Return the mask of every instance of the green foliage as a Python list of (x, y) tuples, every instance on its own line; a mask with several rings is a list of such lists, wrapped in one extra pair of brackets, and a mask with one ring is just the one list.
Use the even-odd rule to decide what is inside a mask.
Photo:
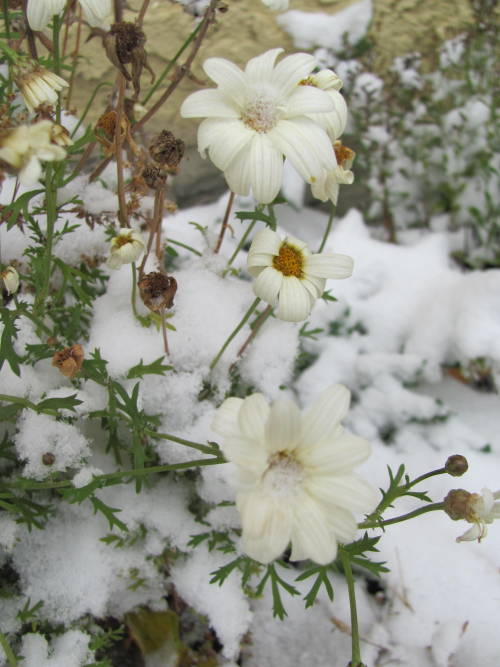
[(342, 545), (342, 547), (349, 556), (351, 564), (368, 570), (372, 574), (378, 577), (383, 573), (389, 572), (389, 568), (385, 567), (385, 562), (376, 562), (371, 560), (367, 555), (367, 553), (379, 552), (376, 546), (380, 540), (380, 536), (376, 537), (371, 537), (365, 532), (363, 537), (347, 545)]
[(293, 586), (280, 577), (277, 571), (278, 562), (284, 568), (288, 569), (288, 566), (282, 561), (275, 561), (277, 562), (267, 565), (267, 570), (256, 589), (256, 595), (261, 596), (266, 586), (270, 584), (273, 600), (273, 616), (283, 620), (287, 615), (281, 596), (281, 591), (284, 591), (290, 595), (295, 596), (300, 594), (298, 590)]
[(331, 565), (324, 566), (318, 565), (314, 565), (306, 570), (296, 578), (296, 581), (303, 581), (312, 577), (316, 577), (309, 591), (304, 598), (306, 602), (306, 608), (311, 607), (314, 603), (322, 587), (324, 587), (327, 594), (330, 600), (333, 601), (334, 597), (334, 591), (328, 575), (332, 568)]
[(170, 365), (165, 365), (161, 363), (165, 357), (163, 356), (149, 364), (144, 364), (142, 360), (136, 365), (129, 370), (126, 377), (129, 379), (137, 378), (141, 378), (145, 375), (150, 374), (164, 375), (166, 371), (171, 370), (174, 368)]

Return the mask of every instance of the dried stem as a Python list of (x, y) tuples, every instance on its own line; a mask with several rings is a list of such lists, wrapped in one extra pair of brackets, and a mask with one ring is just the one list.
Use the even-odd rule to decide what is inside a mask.
[(165, 353), (167, 357), (170, 355), (167, 337), (167, 329), (165, 319), (165, 309), (163, 306), (160, 310), (161, 322), (162, 333)]
[(38, 60), (38, 55), (36, 46), (34, 33), (29, 24), (27, 17), (27, 4), (28, 0), (23, 0), (22, 6), (23, 12), (26, 28), (26, 36), (28, 44), (30, 55), (33, 59)]
[(238, 356), (241, 357), (244, 353), (246, 349), (257, 334), (261, 327), (271, 314), (273, 309), (269, 304), (262, 313), (258, 317), (253, 324), (249, 335), (246, 340), (241, 347), (238, 352)]
[(115, 22), (121, 22), (123, 19), (123, 0), (114, 0), (114, 14)]
[(118, 76), (119, 81), (116, 123), (115, 132), (115, 152), (117, 167), (117, 190), (119, 205), (118, 218), (122, 227), (130, 227), (125, 196), (124, 179), (123, 169), (124, 171), (122, 145), (123, 141), (122, 126), (122, 121), (124, 116), (125, 78), (120, 72)]
[(227, 228), (230, 215), (235, 196), (234, 192), (230, 191), (230, 193), (227, 204), (219, 235), (216, 245), (214, 249), (214, 254), (217, 254), (219, 251)]
[(138, 27), (142, 27), (145, 15), (148, 9), (150, 2), (150, 0), (143, 0), (143, 3), (138, 16), (136, 20), (136, 24)]

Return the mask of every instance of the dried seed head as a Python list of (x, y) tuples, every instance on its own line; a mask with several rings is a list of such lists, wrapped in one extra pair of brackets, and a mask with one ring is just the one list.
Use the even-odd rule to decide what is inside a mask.
[(152, 166), (148, 166), (143, 169), (141, 176), (148, 187), (152, 189), (156, 189), (164, 186), (166, 182), (167, 178), (167, 174), (162, 168)]
[(174, 134), (167, 130), (163, 130), (154, 140), (150, 146), (149, 151), (152, 158), (170, 172), (175, 173), (184, 154), (185, 149), (185, 145), (183, 141), (175, 138)]
[(474, 521), (474, 519), (471, 515), (471, 505), (479, 498), (478, 494), (473, 494), (463, 489), (454, 489), (448, 493), (444, 500), (444, 510), (452, 520), (457, 520), (464, 519), (470, 522)]
[(52, 365), (58, 368), (61, 373), (66, 377), (73, 378), (80, 369), (81, 369), (84, 358), (84, 352), (82, 347), (79, 343), (63, 349), (55, 353), (52, 360)]
[(47, 466), (50, 466), (54, 464), (55, 460), (55, 455), (51, 452), (47, 452), (42, 455), (42, 463)]
[[(128, 22), (120, 22), (112, 25), (110, 30), (104, 38), (104, 46), (108, 57), (112, 64), (119, 69), (125, 78), (133, 83), (135, 97), (138, 97), (140, 90), (140, 78), (143, 68), (148, 69), (154, 81), (154, 74), (147, 62), (147, 56), (144, 46), (146, 39), (144, 32), (134, 23)], [(132, 72), (129, 72), (125, 66), (130, 64)]]
[(99, 131), (100, 130), (105, 136), (110, 142), (114, 137), (116, 128), (117, 114), (116, 110), (112, 110), (101, 115), (97, 122), (96, 127)]
[(160, 272), (152, 272), (143, 276), (138, 282), (141, 298), (146, 306), (155, 313), (167, 308), (173, 307), (175, 294), (177, 290), (177, 283), (175, 279)]
[(468, 469), (468, 464), (467, 460), (464, 456), (460, 455), (452, 455), (446, 460), (445, 468), (448, 473), (453, 476), (460, 476), (464, 474)]

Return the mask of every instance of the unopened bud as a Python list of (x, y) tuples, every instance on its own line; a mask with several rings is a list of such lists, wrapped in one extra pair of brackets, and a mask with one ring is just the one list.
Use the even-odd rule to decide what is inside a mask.
[(173, 133), (167, 130), (163, 130), (154, 140), (148, 149), (152, 158), (170, 172), (176, 172), (185, 150), (185, 145), (183, 141), (175, 137)]
[(52, 365), (58, 368), (61, 373), (66, 377), (73, 378), (82, 366), (84, 358), (84, 354), (82, 346), (79, 343), (63, 349), (55, 353), (52, 361)]
[(42, 463), (47, 466), (50, 466), (54, 464), (55, 460), (55, 455), (51, 452), (47, 452), (42, 455)]
[(170, 308), (173, 306), (175, 294), (177, 290), (177, 283), (175, 279), (160, 272), (152, 272), (143, 276), (138, 283), (141, 297), (145, 305), (154, 312), (158, 312), (166, 308)]
[(445, 468), (447, 473), (453, 476), (462, 476), (468, 469), (468, 464), (467, 460), (464, 456), (456, 454), (458, 455), (453, 455), (448, 458), (445, 464)]
[(0, 277), (3, 282), (3, 286), (6, 291), (8, 295), (12, 295), (18, 290), (20, 282), (19, 275), (16, 269), (12, 266), (7, 266), (6, 269), (0, 272)]

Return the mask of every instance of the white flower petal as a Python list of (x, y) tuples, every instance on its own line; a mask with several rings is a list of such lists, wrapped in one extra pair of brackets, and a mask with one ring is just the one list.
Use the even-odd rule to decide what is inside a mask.
[(277, 233), (268, 228), (264, 228), (256, 233), (253, 239), (249, 252), (249, 257), (253, 254), (258, 253), (278, 255), (282, 240)]
[(234, 397), (229, 397), (219, 407), (216, 412), (211, 426), (212, 430), (225, 437), (240, 436), (240, 429), (238, 421), (238, 415), (243, 403), (243, 399)]
[(195, 92), (186, 98), (181, 106), (180, 112), (182, 117), (187, 118), (205, 117), (212, 118), (239, 118), (240, 113), (217, 89), (208, 89)]
[(456, 542), (468, 541), (472, 541), (481, 539), (481, 538), (485, 537), (487, 529), (486, 526), (481, 526), (476, 523), (470, 528), (462, 535), (456, 538)]
[(242, 149), (231, 162), (224, 173), (225, 178), (231, 191), (242, 196), (248, 196), (250, 191), (251, 184), (250, 179), (250, 172), (248, 168), (248, 162), (250, 151), (248, 145)]
[(348, 511), (340, 507), (331, 507), (327, 513), (328, 523), (338, 541), (344, 544), (348, 544), (354, 540), (358, 531), (357, 523), (353, 515)]
[(301, 441), (305, 447), (321, 442), (330, 440), (338, 434), (337, 427), (348, 412), (350, 401), (350, 392), (345, 386), (338, 384), (330, 387), (321, 393), (317, 399), (305, 413), (302, 422), (302, 432)]
[(246, 82), (244, 73), (240, 68), (230, 61), (223, 58), (213, 57), (207, 59), (203, 64), (203, 68), (206, 73), (218, 86), (221, 93), (235, 104), (240, 105), (244, 103)]
[(342, 254), (335, 254), (322, 253), (318, 254), (314, 254), (306, 258), (304, 270), (306, 274), (321, 278), (330, 278), (341, 279), (351, 277), (353, 268), (353, 259), (349, 256)]
[(375, 489), (366, 481), (354, 474), (340, 475), (333, 477), (315, 475), (308, 478), (305, 483), (306, 490), (315, 498), (320, 502), (330, 505), (341, 506), (350, 511), (361, 513), (369, 513), (376, 507), (378, 498)]
[(293, 400), (281, 399), (274, 402), (270, 409), (269, 415), (266, 425), (266, 438), (267, 448), (270, 453), (278, 452), (284, 450), (291, 452), (295, 449), (300, 431), (300, 425), (301, 421), (300, 412)]
[(94, 27), (107, 28), (108, 24), (106, 20), (112, 11), (112, 0), (80, 0), (84, 14), (84, 15), (90, 26)]
[(312, 296), (309, 292), (302, 284), (300, 280), (294, 276), (284, 276), (278, 299), (278, 308), (276, 312), (276, 317), (281, 320), (293, 322), (299, 322), (305, 320), (310, 313), (314, 300)]
[(264, 446), (256, 446), (255, 440), (240, 436), (226, 436), (220, 446), (223, 453), (227, 460), (251, 475), (254, 483), (259, 479), (266, 469), (267, 454)]
[(310, 74), (316, 66), (316, 59), (312, 55), (304, 53), (297, 53), (286, 57), (279, 62), (275, 68), (271, 80), (273, 85), (277, 87), (281, 95), (288, 95), (294, 90), (296, 85)]
[(270, 409), (269, 404), (261, 393), (256, 393), (249, 396), (244, 399), (238, 416), (238, 424), (242, 433), (247, 437), (263, 443), (265, 438), (265, 426), (269, 415)]
[(334, 535), (327, 529), (328, 521), (327, 517), (321, 506), (306, 493), (302, 493), (294, 506), (294, 518), (291, 537), (292, 545), (291, 561), (296, 559), (299, 554), (302, 558), (304, 554), (318, 564), (325, 565), (331, 562), (335, 559), (337, 551), (337, 545)]
[(342, 433), (330, 441), (326, 440), (320, 441), (314, 446), (307, 449), (304, 445), (299, 448), (298, 455), (314, 474), (322, 475), (335, 476), (350, 472), (355, 467), (367, 459), (371, 452), (371, 446), (369, 442), (360, 437), (339, 429)]
[(310, 275), (305, 275), (307, 276), (301, 278), (301, 283), (308, 291), (313, 299), (317, 299), (321, 297), (324, 291), (326, 281), (324, 279), (315, 277)]
[(43, 30), (49, 23), (53, 15), (58, 14), (63, 10), (66, 0), (29, 0), (27, 7), (27, 16), (28, 22), (31, 28), (38, 31)]
[(278, 295), (283, 283), (283, 274), (272, 267), (267, 267), (256, 277), (253, 283), (253, 290), (256, 296), (272, 306), (276, 305)]
[(334, 113), (334, 104), (329, 94), (322, 90), (309, 86), (298, 86), (296, 90), (288, 97), (285, 108), (286, 117), (290, 117), (317, 112), (325, 112)]
[(274, 48), (264, 53), (249, 60), (245, 68), (245, 73), (248, 83), (252, 84), (261, 82), (272, 77), (275, 61), (279, 54), (283, 52), (284, 48)]
[(42, 175), (42, 166), (37, 156), (33, 155), (28, 160), (23, 167), (18, 175), (20, 183), (26, 186), (34, 185), (38, 182)]
[(248, 167), (250, 174), (250, 180), (253, 195), (257, 202), (266, 204), (272, 202), (278, 194), (282, 182), (283, 162), (282, 154), (276, 149), (265, 134), (253, 133), (254, 134), (250, 147), (250, 151)]
[(236, 119), (206, 119), (200, 125), (198, 131), (198, 147), (201, 154), (208, 148), (210, 158), (215, 165), (220, 169), (224, 171), (236, 156), (252, 139), (255, 133), (244, 125), (242, 122)]
[(237, 501), (238, 508), (241, 514), (242, 524), (242, 548), (250, 557), (259, 562), (266, 564), (279, 557), (289, 543), (292, 524), (292, 513), (289, 505), (264, 495), (264, 497), (258, 488), (255, 492), (238, 496)]

